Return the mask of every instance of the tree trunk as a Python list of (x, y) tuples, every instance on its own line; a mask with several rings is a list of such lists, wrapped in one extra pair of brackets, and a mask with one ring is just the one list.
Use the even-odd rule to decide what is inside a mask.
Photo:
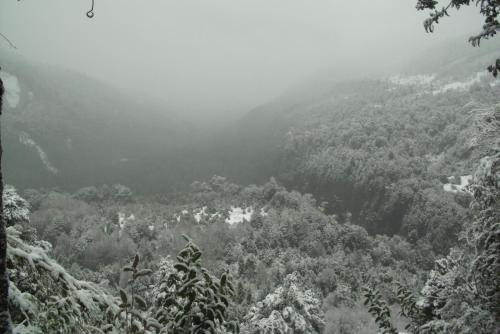
[[(2, 157), (1, 134), (1, 126), (0, 128), (0, 334), (12, 334), (11, 321), (8, 304), (8, 294), (9, 282), (7, 272), (7, 253), (6, 255), (7, 248), (6, 223), (3, 212), (3, 178), (1, 165)], [(0, 116), (2, 113), (2, 108), (4, 89), (3, 83), (0, 77)]]

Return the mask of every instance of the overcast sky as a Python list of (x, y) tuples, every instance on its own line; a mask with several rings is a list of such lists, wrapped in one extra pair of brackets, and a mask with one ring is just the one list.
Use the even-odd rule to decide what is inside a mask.
[(349, 69), (355, 74), (365, 71), (371, 73), (397, 69), (417, 53), (430, 48), (437, 43), (477, 32), (482, 25), (476, 8), (443, 20), (434, 34), (426, 34), (421, 26), (425, 15), (415, 11), (415, 0), (95, 0), (95, 18), (89, 19), (84, 15), (91, 5), (90, 0), (0, 0), (0, 31), (7, 36), (17, 45), (19, 53), (39, 61), (74, 69), (130, 90), (145, 91), (174, 105), (195, 110), (246, 110), (269, 100), (312, 74)]

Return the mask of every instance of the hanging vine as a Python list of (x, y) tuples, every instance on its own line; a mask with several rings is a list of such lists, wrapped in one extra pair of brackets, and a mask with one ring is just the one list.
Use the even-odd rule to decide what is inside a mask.
[(92, 6), (91, 4), (91, 8), (86, 14), (88, 18), (93, 18), (94, 16), (94, 0), (91, 0)]

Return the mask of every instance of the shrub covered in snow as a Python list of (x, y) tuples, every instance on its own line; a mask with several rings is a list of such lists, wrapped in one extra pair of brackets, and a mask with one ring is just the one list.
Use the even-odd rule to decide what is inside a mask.
[(295, 273), (287, 276), (284, 281), (283, 285), (279, 286), (275, 291), (267, 295), (263, 301), (259, 302), (251, 308), (249, 313), (245, 318), (245, 322), (242, 329), (243, 333), (262, 334), (273, 334), (277, 333), (290, 334), (316, 334), (321, 333), (324, 325), (323, 316), (320, 306), (320, 298), (312, 291), (304, 288), (300, 281), (299, 276)]

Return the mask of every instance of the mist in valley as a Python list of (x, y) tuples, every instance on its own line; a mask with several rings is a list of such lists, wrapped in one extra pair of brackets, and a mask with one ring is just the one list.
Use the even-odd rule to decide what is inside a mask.
[(153, 98), (165, 103), (165, 107), (196, 119), (207, 119), (221, 113), (228, 117), (241, 114), (278, 96), (291, 87), (316, 76), (346, 79), (394, 74), (405, 69), (417, 58), (448, 41), (457, 39), (465, 42), (471, 33), (471, 27), (480, 27), (481, 19), (473, 8), (467, 8), (456, 13), (432, 35), (423, 33), (422, 22), (427, 14), (416, 12), (413, 1), (321, 1), (312, 3), (304, 1), (266, 1), (236, 2), (228, 0), (206, 1), (151, 1), (139, 4), (130, 0), (120, 2), (119, 7), (109, 2), (95, 3), (95, 18), (91, 21), (84, 15), (90, 8), (90, 1), (5, 1), (0, 12), (0, 28), (17, 46), (15, 53), (38, 63), (45, 63), (73, 70), (111, 84), (140, 99)]
[(0, 101), (3, 190), (2, 221), (0, 228), (0, 333), (36, 334), (121, 333), (367, 334), (372, 333), (499, 333), (499, 217), (500, 87), (500, 39), (496, 39), (498, 1), (433, 1), (419, 0), (301, 1), (253, 0), (125, 1), (4, 0), (0, 5), (0, 79), (5, 91)]

